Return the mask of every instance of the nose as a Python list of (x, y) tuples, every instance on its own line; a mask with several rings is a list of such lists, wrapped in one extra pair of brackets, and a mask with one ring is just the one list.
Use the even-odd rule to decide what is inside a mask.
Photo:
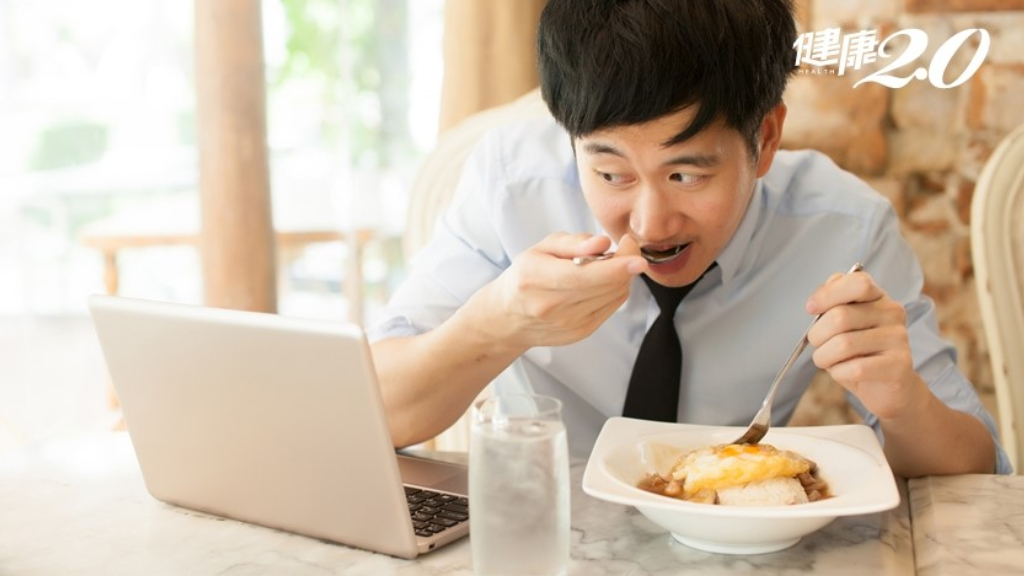
[(668, 192), (656, 186), (647, 185), (642, 188), (635, 198), (630, 217), (630, 227), (640, 245), (647, 244), (670, 243), (681, 230), (682, 215), (673, 204), (671, 197)]

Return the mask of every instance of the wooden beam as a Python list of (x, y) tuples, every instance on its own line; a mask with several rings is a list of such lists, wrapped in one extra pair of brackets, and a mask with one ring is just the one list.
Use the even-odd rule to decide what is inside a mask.
[(276, 267), (270, 193), (266, 125), (266, 101), (260, 0), (195, 0), (195, 37), (198, 137), (200, 153), (200, 186), (202, 217), (200, 240), (206, 305), (269, 312), (276, 312)]

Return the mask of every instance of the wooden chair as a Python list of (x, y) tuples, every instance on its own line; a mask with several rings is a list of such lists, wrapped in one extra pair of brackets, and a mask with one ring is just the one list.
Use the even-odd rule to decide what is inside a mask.
[(972, 201), (970, 226), (973, 261), (983, 325), (990, 352), (1000, 425), (1001, 440), (1018, 474), (1024, 473), (1024, 353), (1024, 124), (1002, 141), (985, 165), (976, 185)]
[[(451, 202), (465, 160), (483, 133), (496, 126), (547, 113), (547, 109), (540, 96), (538, 88), (512, 102), (479, 112), (463, 120), (442, 134), (435, 148), (425, 159), (412, 184), (406, 226), (403, 236), (403, 250), (408, 262), (430, 238), (437, 220)], [(455, 424), (429, 442), (435, 450), (458, 451), (467, 451), (469, 446), (469, 417), (467, 412)], [(516, 373), (515, 364), (502, 377), (511, 377)], [(490, 393), (490, 386), (481, 393), (482, 398)]]

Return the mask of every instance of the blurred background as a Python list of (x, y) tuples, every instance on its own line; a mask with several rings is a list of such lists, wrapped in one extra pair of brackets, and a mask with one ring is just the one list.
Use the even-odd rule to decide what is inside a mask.
[[(411, 182), (441, 131), (473, 112), (511, 100), (536, 86), (532, 39), (542, 1), (532, 0), (233, 0), (191, 3), (178, 0), (102, 0), (88, 5), (71, 0), (0, 0), (0, 449), (87, 429), (107, 429), (119, 421), (109, 396), (106, 371), (87, 312), (87, 295), (100, 292), (165, 301), (276, 311), (284, 315), (368, 323), (405, 272), (402, 238)], [(273, 233), (262, 232), (268, 205)], [(500, 66), (507, 53), (516, 63)]]
[[(544, 0), (203, 0), (0, 0), (0, 449), (86, 430), (107, 430), (118, 422), (110, 403), (106, 373), (85, 307), (88, 294), (105, 292), (150, 299), (271, 310), (281, 314), (368, 324), (403, 276), (407, 260), (401, 247), (413, 183), (425, 159), (446, 131), (476, 112), (513, 100), (535, 87), (533, 34)], [(899, 29), (921, 28), (932, 40), (920, 59), (925, 67), (943, 41), (967, 28), (984, 28), (992, 42), (982, 65), (963, 82), (946, 90), (921, 81), (899, 88), (853, 83), (881, 67), (879, 62), (845, 75), (798, 74), (789, 88), (785, 147), (817, 147), (890, 197), (925, 268), (928, 292), (938, 303), (943, 331), (959, 348), (961, 367), (992, 406), (991, 370), (977, 307), (969, 242), (970, 200), (981, 168), (1000, 139), (1024, 120), (1024, 3), (1014, 0), (900, 0), (798, 0), (801, 30), (879, 30), (879, 39)], [(797, 422), (836, 422), (850, 418), (836, 389), (825, 384), (814, 387)], [(952, 56), (947, 80), (965, 70), (979, 45), (975, 34)], [(237, 220), (273, 223), (267, 233), (225, 234)], [(266, 153), (238, 155), (255, 137)], [(229, 267), (215, 256), (234, 254)], [(272, 280), (252, 280), (269, 269)]]
[[(200, 219), (195, 36), (196, 18), (191, 3), (174, 0), (104, 0), (87, 6), (70, 0), (0, 0), (0, 265), (0, 314), (39, 316), (82, 315), (85, 311), (84, 293), (104, 291), (103, 254), (82, 241), (99, 235), (166, 235), (198, 232)], [(419, 159), (433, 146), (437, 134), (442, 68), (443, 0), (266, 0), (255, 7), (262, 8), (267, 130), (274, 226), (294, 230), (379, 230), (384, 238), (400, 234), (405, 205), (403, 195)], [(343, 241), (312, 242), (280, 262), (280, 312), (346, 319), (348, 305), (338, 288), (346, 246)], [(199, 252), (191, 246), (159, 245), (117, 253), (119, 293), (200, 304), (203, 293)], [(371, 301), (379, 300), (401, 263), (387, 260), (384, 246), (367, 255), (365, 279)]]

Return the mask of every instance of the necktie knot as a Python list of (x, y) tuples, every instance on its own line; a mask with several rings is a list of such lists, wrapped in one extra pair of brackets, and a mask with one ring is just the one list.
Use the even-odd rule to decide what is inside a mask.
[(678, 307), (681, 302), (697, 283), (696, 280), (694, 283), (680, 287), (668, 287), (660, 285), (646, 275), (642, 275), (642, 278), (647, 285), (651, 293), (659, 307), (661, 315), (674, 316)]

